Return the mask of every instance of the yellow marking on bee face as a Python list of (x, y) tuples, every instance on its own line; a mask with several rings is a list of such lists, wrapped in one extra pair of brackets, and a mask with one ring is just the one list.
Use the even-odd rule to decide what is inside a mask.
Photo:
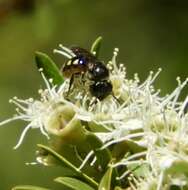
[(66, 65), (69, 65), (67, 66), (71, 65), (71, 61), (68, 61)]
[(75, 60), (73, 63), (73, 65), (78, 65), (78, 60)]

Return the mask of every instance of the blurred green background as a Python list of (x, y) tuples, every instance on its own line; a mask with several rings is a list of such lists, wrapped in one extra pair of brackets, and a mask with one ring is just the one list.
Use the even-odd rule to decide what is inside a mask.
[[(180, 75), (183, 81), (188, 75), (188, 2), (180, 0), (119, 0), (115, 1), (107, 0), (97, 0), (93, 1), (83, 0), (0, 0), (0, 120), (4, 120), (14, 114), (14, 106), (8, 104), (8, 100), (14, 96), (17, 96), (22, 98), (37, 97), (37, 91), (43, 84), (40, 76), (34, 64), (34, 53), (36, 50), (48, 53), (56, 62), (60, 67), (64, 61), (63, 57), (53, 55), (52, 51), (60, 43), (69, 46), (74, 44), (89, 48), (94, 39), (100, 35), (104, 38), (100, 56), (102, 60), (107, 61), (111, 58), (114, 47), (119, 47), (120, 51), (118, 58), (119, 61), (125, 63), (127, 70), (127, 75), (130, 79), (136, 71), (142, 80), (147, 76), (150, 70), (156, 71), (159, 67), (163, 67), (163, 71), (155, 84), (157, 88), (161, 88), (163, 95), (173, 90), (177, 84), (176, 77)], [(33, 130), (28, 133), (21, 147), (15, 151), (12, 148), (16, 143), (25, 124), (21, 122), (14, 122), (0, 128), (0, 190), (8, 190), (13, 186), (19, 184), (30, 184), (53, 187), (51, 189), (61, 189), (61, 187), (55, 184), (52, 179), (62, 174), (61, 168), (56, 167), (48, 168), (40, 166), (26, 166), (25, 163), (34, 161), (35, 157), (35, 151), (37, 143), (45, 142), (45, 138), (39, 133), (39, 130)], [(188, 87), (184, 91), (182, 98), (187, 95)]]

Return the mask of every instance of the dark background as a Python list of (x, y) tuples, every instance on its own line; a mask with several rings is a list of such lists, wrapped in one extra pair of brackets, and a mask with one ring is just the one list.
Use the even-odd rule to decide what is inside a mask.
[[(47, 53), (61, 66), (64, 60), (61, 56), (53, 55), (52, 51), (60, 42), (67, 46), (75, 44), (88, 48), (97, 36), (101, 35), (104, 39), (101, 51), (100, 58), (105, 61), (111, 60), (112, 52), (114, 47), (119, 47), (120, 51), (118, 60), (126, 65), (128, 78), (131, 78), (136, 71), (142, 80), (147, 77), (150, 70), (156, 71), (161, 66), (163, 70), (155, 84), (156, 88), (160, 88), (163, 96), (171, 91), (177, 86), (176, 77), (180, 75), (183, 81), (188, 75), (188, 5), (187, 1), (175, 0), (97, 0), (93, 1), (83, 0), (40, 0), (36, 1), (30, 0), (0, 0), (0, 120), (4, 120), (14, 114), (14, 106), (8, 104), (8, 100), (14, 96), (17, 96), (21, 98), (38, 97), (37, 92), (43, 83), (39, 74), (34, 64), (34, 52), (37, 50)], [(44, 138), (36, 128), (28, 133), (21, 147), (15, 151), (12, 148), (17, 142), (25, 124), (21, 122), (14, 122), (0, 128), (0, 190), (8, 190), (13, 186), (19, 184), (32, 184), (61, 189), (61, 186), (55, 184), (52, 179), (62, 174), (61, 168), (55, 167), (50, 168), (39, 166), (26, 166), (24, 162), (32, 162), (35, 158), (36, 143), (46, 142)], [(188, 88), (186, 88), (181, 98), (187, 96)]]

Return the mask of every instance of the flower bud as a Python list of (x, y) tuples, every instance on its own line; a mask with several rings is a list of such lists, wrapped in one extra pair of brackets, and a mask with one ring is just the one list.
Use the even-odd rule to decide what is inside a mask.
[(84, 139), (84, 129), (82, 125), (80, 120), (78, 119), (77, 118), (74, 111), (72, 107), (68, 105), (59, 105), (58, 107), (53, 110), (47, 118), (45, 122), (45, 128), (49, 134), (50, 134), (55, 137), (60, 137), (64, 143), (74, 144), (80, 142)]

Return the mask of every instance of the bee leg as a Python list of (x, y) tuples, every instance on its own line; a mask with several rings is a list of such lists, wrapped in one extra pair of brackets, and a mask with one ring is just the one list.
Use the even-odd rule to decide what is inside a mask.
[(112, 96), (120, 105), (121, 103), (121, 102), (112, 92)]
[(81, 75), (81, 81), (83, 84), (84, 85), (86, 81), (84, 77), (85, 77), (85, 74), (83, 72)]
[(68, 96), (71, 89), (72, 85), (74, 81), (74, 74), (73, 74), (70, 79), (69, 86), (66, 96)]
[(90, 101), (89, 106), (89, 107), (93, 107), (92, 106), (97, 104), (99, 100), (95, 97)]

